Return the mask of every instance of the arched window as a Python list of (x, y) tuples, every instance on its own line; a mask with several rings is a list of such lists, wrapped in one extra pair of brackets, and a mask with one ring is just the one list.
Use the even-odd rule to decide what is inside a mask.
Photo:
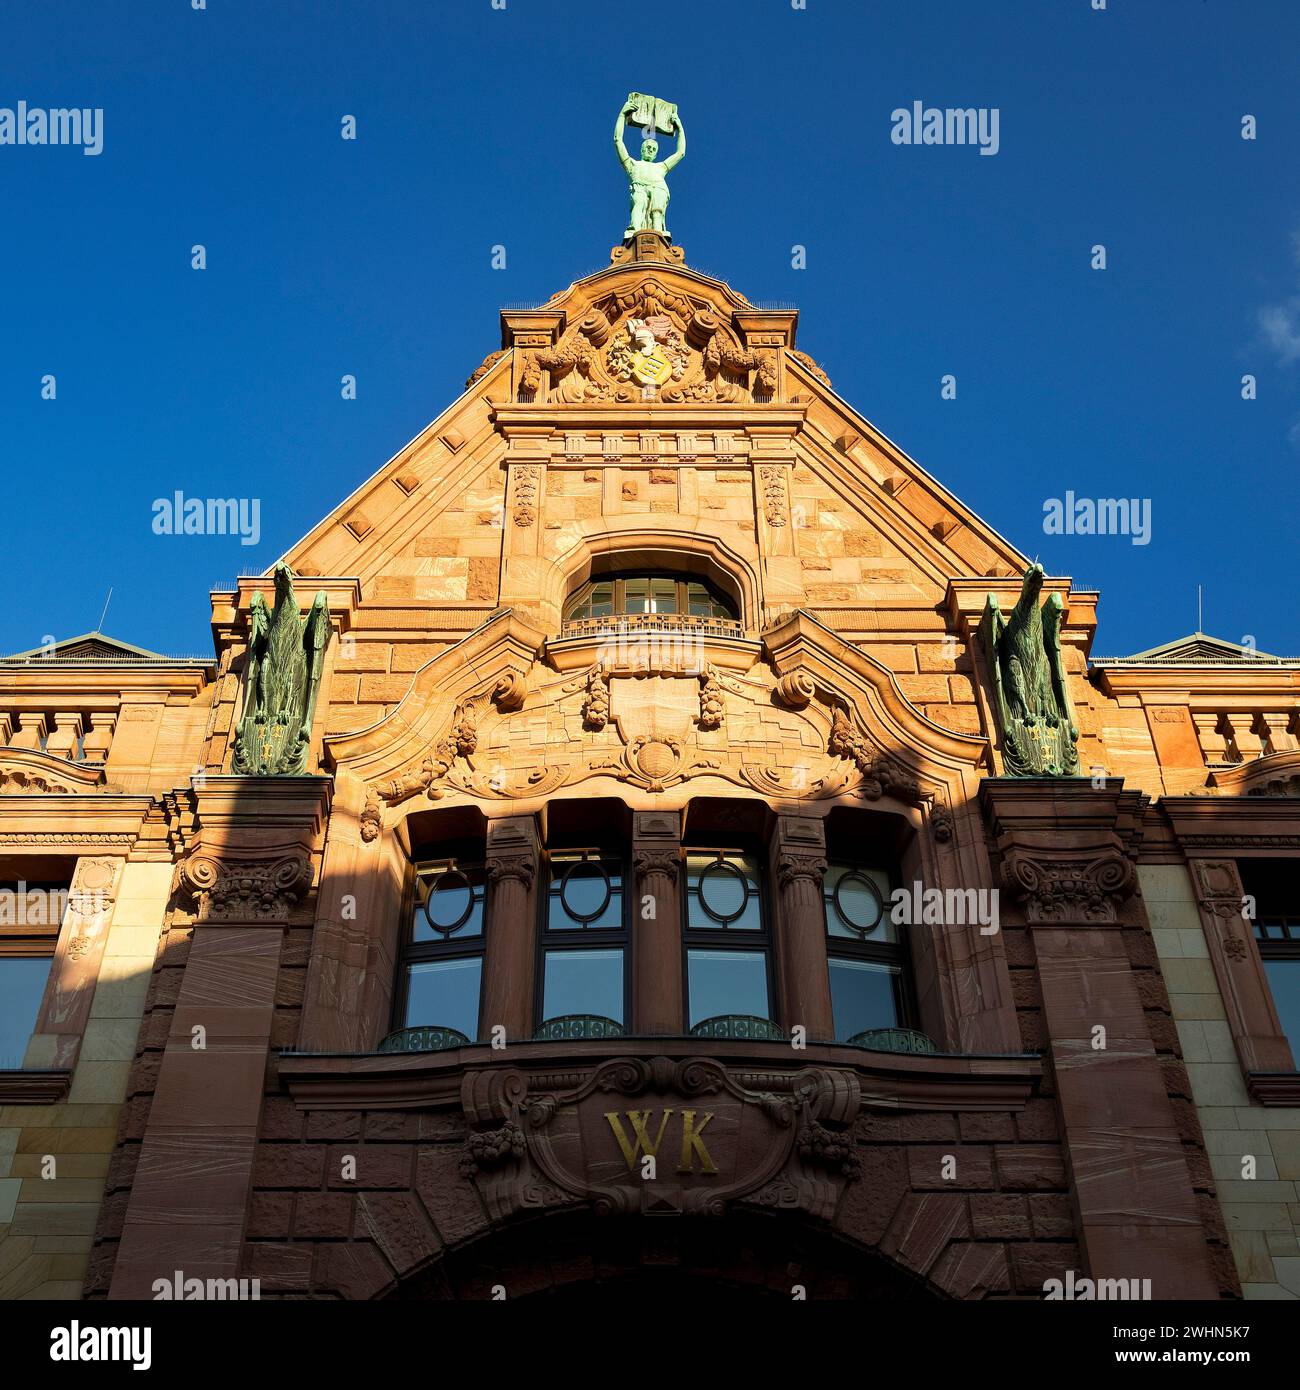
[(564, 610), (565, 624), (581, 624), (622, 619), (715, 620), (736, 623), (738, 617), (733, 604), (712, 585), (696, 576), (661, 573), (640, 573), (626, 572), (595, 577), (584, 584), (569, 598)]

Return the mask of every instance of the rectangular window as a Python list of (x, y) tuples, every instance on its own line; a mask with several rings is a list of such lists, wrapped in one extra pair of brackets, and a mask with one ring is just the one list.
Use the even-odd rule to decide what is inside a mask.
[[(22, 1068), (27, 1047), (36, 1024), (52, 962), (54, 940), (50, 938), (42, 940), (29, 939), (21, 941), (10, 939), (4, 942), (4, 949), (16, 953), (0, 955), (0, 1070), (14, 1070)], [(18, 955), (18, 950), (27, 950), (32, 954)]]
[(444, 860), (417, 865), (413, 906), (403, 958), (399, 1007), (397, 1011), (398, 1027), (451, 1029), (472, 1042), (478, 1037), (484, 943), (483, 933), (485, 877), (483, 864)]
[(30, 1039), (36, 1027), (69, 895), (69, 880), (0, 880), (0, 1070), (21, 1070)]
[(908, 1018), (905, 959), (897, 928), (889, 913), (890, 881), (885, 870), (845, 861), (831, 862), (823, 880), (832, 1010), (836, 1041), (844, 1042), (869, 1031), (906, 1026)]
[(687, 855), (685, 922), (686, 989), (688, 1029), (722, 1018), (771, 1020), (773, 1015), (769, 961), (770, 952), (758, 858), (739, 850), (690, 851)]
[(1247, 902), (1242, 908), (1249, 914), (1253, 911), (1253, 931), (1282, 1031), (1290, 1044), (1294, 1060), (1300, 1066), (1300, 898), (1293, 861), (1264, 859), (1237, 861)]
[(548, 878), (541, 943), (541, 979), (539, 1028), (558, 1028), (557, 1020), (568, 1020), (561, 1028), (564, 1036), (609, 1035), (608, 1023), (622, 1029), (628, 1020), (626, 955), (627, 933), (624, 866), (620, 859), (595, 849), (553, 851), (547, 856)]

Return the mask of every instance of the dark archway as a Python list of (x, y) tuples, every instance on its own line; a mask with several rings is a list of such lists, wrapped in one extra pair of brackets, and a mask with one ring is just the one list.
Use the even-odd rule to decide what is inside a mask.
[(651, 1297), (673, 1302), (769, 1299), (791, 1302), (800, 1286), (808, 1300), (926, 1300), (938, 1296), (932, 1288), (883, 1256), (857, 1248), (793, 1215), (733, 1210), (719, 1219), (669, 1216), (599, 1217), (586, 1207), (509, 1224), (491, 1235), (449, 1253), (405, 1279), (385, 1296), (400, 1301), (492, 1299), (502, 1289), (506, 1298), (547, 1297), (600, 1302), (610, 1298)]

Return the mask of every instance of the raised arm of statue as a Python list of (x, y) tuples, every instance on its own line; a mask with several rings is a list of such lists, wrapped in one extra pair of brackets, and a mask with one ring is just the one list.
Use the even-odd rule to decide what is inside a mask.
[(626, 104), (619, 112), (614, 131), (614, 144), (621, 164), (625, 171), (631, 173), (632, 158), (628, 155), (624, 142), (625, 118), (630, 105)]
[(663, 161), (665, 173), (674, 168), (683, 158), (686, 152), (686, 138), (683, 123), (679, 115), (676, 120), (677, 145), (674, 153)]

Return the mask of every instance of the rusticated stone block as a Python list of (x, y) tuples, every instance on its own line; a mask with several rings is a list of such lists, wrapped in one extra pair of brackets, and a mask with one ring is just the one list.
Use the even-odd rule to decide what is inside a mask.
[(1066, 1186), (1065, 1170), (1061, 1157), (1054, 1147), (1026, 1145), (1022, 1146), (999, 1146), (996, 1150), (996, 1163), (999, 1185), (1005, 1189), (1060, 1189)]
[(416, 1189), (427, 1212), (443, 1241), (449, 1245), (455, 1245), (487, 1229), (488, 1220), (478, 1193), (471, 1183), (459, 1174), (460, 1146), (437, 1146), (421, 1149), (418, 1154)]
[(1028, 1198), (1017, 1195), (976, 1193), (971, 1195), (969, 1208), (972, 1231), (977, 1240), (994, 1238), (1013, 1239), (1030, 1239), (1034, 1234), (1031, 1222)]
[(243, 1266), (248, 1277), (260, 1278), (263, 1290), (270, 1292), (281, 1291), (305, 1291), (310, 1288), (312, 1267), (312, 1247), (274, 1243), (250, 1243), (245, 1246)]
[(861, 1143), (895, 1143), (901, 1138), (901, 1123), (900, 1116), (867, 1111), (860, 1114), (854, 1122), (853, 1131), (855, 1138)]
[(452, 1112), (421, 1112), (418, 1118), (419, 1128), (418, 1138), (423, 1141), (442, 1142), (459, 1141), (463, 1140), (466, 1132), (466, 1126), (463, 1116)]
[(291, 1228), (294, 1198), (290, 1192), (255, 1192), (250, 1195), (246, 1236), (255, 1239), (269, 1239), (289, 1236)]
[(921, 1148), (913, 1147), (908, 1150), (908, 1163), (911, 1186), (916, 1190), (959, 1190), (986, 1189), (994, 1186), (991, 1152), (987, 1146), (961, 1145), (955, 1144), (951, 1146), (935, 1145)]
[(255, 1161), (253, 1180), (254, 1187), (263, 1189), (304, 1188), (319, 1188), (324, 1180), (326, 1148), (322, 1145), (280, 1144), (259, 1144)]
[(1010, 1291), (1011, 1279), (1005, 1247), (999, 1244), (968, 1243), (949, 1246), (931, 1271), (930, 1280), (955, 1298), (976, 1299), (992, 1294)]
[(348, 1241), (323, 1244), (315, 1247), (314, 1282), (316, 1292), (333, 1292), (341, 1298), (351, 1300), (370, 1300), (392, 1283), (392, 1273), (384, 1259), (369, 1241)]
[[(406, 1146), (357, 1144), (332, 1147), (327, 1168), (327, 1184), (332, 1188), (405, 1188), (411, 1185), (412, 1151)], [(355, 1179), (344, 1178), (344, 1160), (349, 1157), (355, 1158)]]
[(1016, 1113), (1014, 1118), (1018, 1138), (1022, 1140), (1035, 1141), (1053, 1140), (1058, 1138), (1059, 1133), (1056, 1107), (1054, 1101), (1037, 1098), (1033, 1098), (1026, 1102), (1024, 1109)]
[(410, 1192), (392, 1193), (369, 1192), (359, 1194), (356, 1200), (358, 1232), (365, 1231), (383, 1253), (394, 1270), (400, 1274), (425, 1261), (440, 1248), (442, 1243), (416, 1198)]
[(910, 1195), (904, 1199), (880, 1245), (881, 1252), (894, 1258), (901, 1264), (919, 1274), (927, 1274), (951, 1242), (969, 1237), (970, 1231), (966, 1197), (960, 1194), (928, 1193)]
[(1072, 1269), (1079, 1275), (1083, 1270), (1077, 1245), (1067, 1242), (1059, 1243), (1040, 1242), (1012, 1244), (1009, 1248), (1014, 1287), (1017, 1292), (1042, 1296), (1048, 1279), (1064, 1279), (1067, 1271)]
[(1040, 1239), (1058, 1239), (1072, 1236), (1076, 1229), (1073, 1209), (1069, 1197), (1064, 1194), (1050, 1194), (1036, 1193), (1028, 1196), (1028, 1201), (1034, 1236)]
[(365, 1136), (368, 1141), (411, 1141), (419, 1138), (420, 1115), (403, 1111), (380, 1111), (367, 1113), (365, 1117)]
[(306, 1136), (308, 1140), (336, 1140), (359, 1139), (361, 1135), (361, 1112), (331, 1110), (307, 1113)]
[(1011, 1141), (1015, 1139), (1013, 1115), (1006, 1114), (973, 1112), (958, 1114), (960, 1134), (963, 1141)]
[(293, 1233), (300, 1238), (347, 1238), (351, 1233), (354, 1197), (349, 1193), (325, 1192), (300, 1193), (297, 1197), (293, 1221)]
[(861, 1167), (860, 1180), (847, 1185), (837, 1212), (836, 1225), (851, 1237), (868, 1244), (877, 1244), (887, 1229), (910, 1187), (906, 1152), (900, 1147), (881, 1147), (859, 1148), (858, 1154)]
[(899, 1137), (905, 1141), (920, 1142), (956, 1142), (958, 1137), (957, 1124), (954, 1116), (947, 1113), (921, 1113), (906, 1113), (900, 1116), (900, 1130)]

